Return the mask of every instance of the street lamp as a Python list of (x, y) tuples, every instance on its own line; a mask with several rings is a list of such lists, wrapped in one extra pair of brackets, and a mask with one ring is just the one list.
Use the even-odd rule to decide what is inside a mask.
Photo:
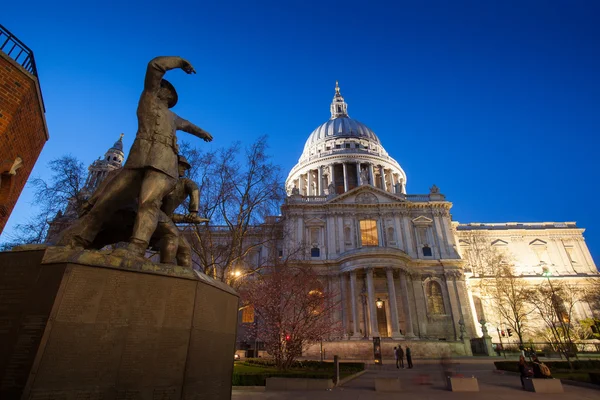
[(376, 306), (378, 309), (382, 309), (383, 307), (383, 300), (382, 300), (378, 297), (376, 301)]

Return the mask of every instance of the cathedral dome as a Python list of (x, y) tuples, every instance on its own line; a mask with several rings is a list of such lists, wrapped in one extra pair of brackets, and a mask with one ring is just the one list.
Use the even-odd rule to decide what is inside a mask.
[(306, 149), (320, 141), (322, 141), (336, 137), (343, 138), (347, 138), (352, 137), (366, 139), (373, 141), (379, 144), (380, 143), (378, 138), (373, 131), (364, 124), (358, 121), (348, 117), (339, 117), (330, 120), (322, 124), (313, 131), (309, 137), (305, 145), (305, 149)]
[(297, 193), (307, 196), (321, 196), (331, 192), (342, 193), (360, 185), (369, 184), (393, 193), (403, 194), (407, 176), (397, 162), (388, 155), (375, 133), (364, 124), (349, 117), (347, 110), (348, 106), (340, 92), (339, 85), (336, 81), (335, 94), (330, 107), (331, 118), (313, 130), (306, 142), (298, 163), (290, 172), (286, 181), (286, 190), (290, 193)]

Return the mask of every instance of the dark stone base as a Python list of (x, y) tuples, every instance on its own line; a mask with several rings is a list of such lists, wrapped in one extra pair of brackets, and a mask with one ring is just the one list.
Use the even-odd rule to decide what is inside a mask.
[(57, 248), (0, 253), (0, 399), (7, 399), (181, 399), (230, 399), (238, 304), (238, 295), (227, 286), (195, 272), (177, 267), (146, 262), (127, 262), (104, 254), (88, 251), (78, 252)]

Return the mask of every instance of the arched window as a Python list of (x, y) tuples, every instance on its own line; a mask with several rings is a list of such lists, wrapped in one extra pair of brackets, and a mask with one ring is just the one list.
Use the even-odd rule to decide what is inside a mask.
[(249, 305), (242, 309), (242, 323), (253, 323), (255, 318), (255, 312), (254, 307), (253, 305)]
[(361, 236), (361, 240), (362, 246), (378, 246), (378, 241), (377, 222), (374, 220), (361, 220), (360, 222)]
[(429, 313), (435, 315), (446, 314), (445, 310), (442, 292), (441, 286), (438, 282), (430, 281), (427, 285), (426, 291)]

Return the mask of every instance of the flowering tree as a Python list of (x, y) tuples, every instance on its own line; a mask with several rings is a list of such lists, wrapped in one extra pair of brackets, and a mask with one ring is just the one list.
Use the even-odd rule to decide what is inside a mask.
[(308, 266), (299, 266), (279, 265), (265, 270), (242, 287), (241, 294), (245, 305), (253, 307), (255, 312), (254, 333), (258, 339), (264, 342), (267, 352), (273, 356), (278, 369), (286, 369), (290, 367), (295, 359), (302, 354), (303, 348), (307, 345), (341, 333), (341, 325), (333, 321), (332, 314), (341, 305), (336, 299), (336, 294), (324, 287), (323, 283), (316, 272)]

